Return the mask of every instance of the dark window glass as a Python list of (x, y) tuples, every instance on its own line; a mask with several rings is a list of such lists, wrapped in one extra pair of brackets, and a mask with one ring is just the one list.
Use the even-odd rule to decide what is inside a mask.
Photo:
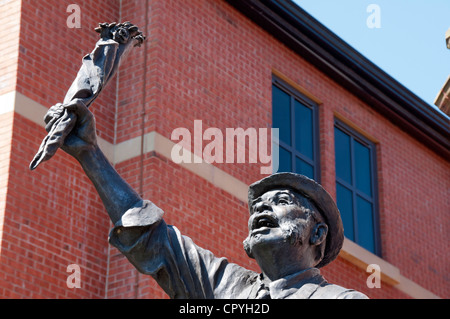
[(278, 171), (281, 172), (288, 172), (292, 171), (292, 157), (290, 152), (281, 147), (279, 147), (279, 166)]
[(350, 240), (354, 241), (353, 218), (353, 203), (352, 192), (348, 189), (338, 183), (336, 184), (337, 200), (337, 204), (340, 211), (343, 223), (344, 229), (344, 235)]
[(318, 162), (317, 122), (317, 105), (307, 98), (300, 94), (289, 85), (283, 81), (274, 77), (272, 89), (272, 126), (279, 129), (278, 141), (273, 146), (279, 148), (279, 159), (278, 172), (289, 171), (299, 173), (316, 180), (319, 181)]
[(280, 89), (274, 86), (272, 91), (273, 95), (273, 127), (279, 128), (279, 139), (288, 145), (291, 145), (291, 112), (290, 101), (291, 99), (289, 95), (284, 92)]
[(359, 244), (359, 245), (376, 254), (381, 255), (379, 240), (378, 222), (376, 210), (377, 205), (375, 180), (376, 172), (374, 159), (375, 145), (340, 122), (336, 121), (334, 132), (335, 138), (336, 191), (337, 204), (340, 211), (344, 226), (344, 232), (345, 236)]
[(351, 161), (350, 154), (351, 156), (350, 145), (350, 136), (346, 134), (339, 129), (335, 127), (335, 152), (336, 170), (336, 174), (339, 178), (348, 183), (351, 183)]
[(358, 244), (370, 251), (374, 251), (374, 243), (373, 220), (373, 211), (372, 204), (366, 200), (365, 200), (359, 196), (356, 196), (357, 225), (358, 233)]
[(313, 148), (313, 115), (312, 109), (305, 106), (299, 102), (295, 100), (294, 102), (295, 122), (295, 133), (296, 149), (307, 157), (312, 160), (314, 159)]
[(371, 191), (371, 184), (372, 184), (371, 180), (370, 157), (370, 152), (369, 148), (363, 145), (356, 140), (354, 144), (355, 168), (355, 178), (356, 188), (360, 190), (366, 194), (366, 195), (371, 196), (372, 192)]
[(314, 178), (314, 170), (313, 166), (309, 164), (297, 157), (296, 158), (296, 173), (298, 173), (306, 176), (312, 179)]

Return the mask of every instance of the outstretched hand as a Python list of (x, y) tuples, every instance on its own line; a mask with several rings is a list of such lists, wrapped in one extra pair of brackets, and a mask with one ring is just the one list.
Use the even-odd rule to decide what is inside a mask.
[(76, 123), (70, 134), (65, 139), (64, 145), (61, 148), (67, 153), (76, 158), (77, 158), (85, 151), (89, 151), (97, 146), (97, 142), (95, 124), (95, 120), (93, 115), (82, 101), (78, 99), (74, 99), (70, 104), (65, 105), (58, 103), (50, 108), (44, 118), (46, 125), (45, 129), (49, 132), (54, 124), (65, 112), (69, 112), (76, 116)]

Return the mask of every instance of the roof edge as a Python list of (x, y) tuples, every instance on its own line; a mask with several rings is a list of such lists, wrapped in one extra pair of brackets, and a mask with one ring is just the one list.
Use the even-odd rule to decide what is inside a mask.
[(389, 75), (379, 67), (365, 57), (296, 4), (289, 0), (225, 0), (232, 6), (284, 44), (355, 95), (403, 130), (446, 159), (450, 158), (450, 140), (449, 118), (442, 112), (434, 108)]

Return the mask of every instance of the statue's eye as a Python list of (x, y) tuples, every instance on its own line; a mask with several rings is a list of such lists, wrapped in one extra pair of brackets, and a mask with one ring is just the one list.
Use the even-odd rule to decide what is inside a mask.
[(276, 204), (281, 205), (287, 205), (291, 204), (291, 200), (287, 198), (283, 197), (282, 197), (278, 199), (278, 203)]

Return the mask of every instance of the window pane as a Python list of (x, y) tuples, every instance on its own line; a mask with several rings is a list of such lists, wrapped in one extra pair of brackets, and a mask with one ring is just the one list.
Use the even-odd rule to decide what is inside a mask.
[(351, 185), (351, 169), (350, 136), (345, 133), (339, 129), (335, 127), (334, 133), (335, 135), (335, 150), (336, 172), (336, 176), (342, 179)]
[(297, 157), (296, 158), (296, 173), (302, 174), (312, 179), (314, 179), (314, 171), (313, 166), (312, 166), (304, 161)]
[(371, 184), (370, 154), (369, 148), (363, 145), (357, 141), (355, 141), (354, 146), (355, 176), (356, 188), (361, 191), (370, 196), (372, 195)]
[(336, 182), (337, 201), (337, 205), (340, 212), (343, 223), (344, 229), (344, 235), (349, 239), (354, 241), (354, 234), (353, 211), (353, 207), (352, 192), (340, 184)]
[(294, 104), (295, 122), (295, 137), (296, 149), (301, 153), (309, 158), (313, 160), (314, 159), (313, 155), (313, 121), (312, 110), (299, 102), (295, 100)]
[(372, 252), (375, 250), (374, 237), (373, 212), (371, 203), (358, 196), (357, 197), (357, 216), (358, 238), (358, 244), (363, 247)]
[(291, 172), (292, 170), (292, 157), (291, 152), (290, 152), (286, 150), (282, 147), (279, 147), (279, 163), (278, 172)]
[(272, 119), (274, 128), (279, 128), (279, 139), (289, 145), (291, 145), (291, 117), (290, 100), (290, 96), (275, 86), (273, 86), (272, 89), (273, 106)]

